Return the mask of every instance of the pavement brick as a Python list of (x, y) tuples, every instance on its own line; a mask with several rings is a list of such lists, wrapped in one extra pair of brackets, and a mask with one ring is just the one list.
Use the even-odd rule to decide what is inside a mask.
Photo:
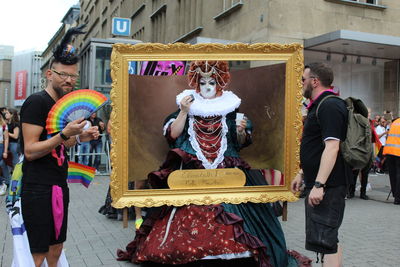
[[(370, 174), (369, 181), (372, 186), (372, 191), (368, 191), (367, 195), (372, 199), (367, 201), (359, 198), (357, 192), (355, 198), (346, 200), (346, 208), (343, 222), (339, 232), (339, 239), (343, 249), (344, 266), (354, 266), (359, 267), (370, 266), (389, 267), (400, 266), (400, 259), (398, 249), (400, 245), (400, 206), (393, 205), (393, 198), (386, 199), (390, 190), (388, 175), (378, 175)], [(288, 205), (288, 221), (282, 223), (288, 248), (296, 250), (312, 259), (316, 260), (315, 253), (304, 250), (305, 233), (304, 232), (304, 198), (299, 201)]]
[(102, 263), (95, 253), (90, 253), (86, 255), (85, 256), (84, 261), (86, 265), (86, 266), (90, 267), (88, 266), (98, 266), (102, 264)]
[[(342, 226), (339, 233), (339, 239), (344, 250), (344, 267), (350, 267), (389, 267), (400, 266), (400, 260), (398, 248), (400, 247), (400, 206), (393, 205), (393, 198), (386, 199), (390, 191), (388, 175), (375, 175), (371, 174), (370, 181), (373, 190), (366, 193), (372, 198), (368, 201), (360, 199), (357, 191), (355, 198), (347, 200), (345, 214)], [(134, 236), (133, 222), (129, 222), (129, 228), (123, 228), (121, 221), (108, 219), (103, 215), (98, 213), (98, 209), (103, 205), (107, 191), (109, 180), (109, 176), (96, 176), (95, 180), (88, 189), (78, 184), (70, 184), (71, 199), (69, 209), (69, 227), (65, 251), (68, 260), (71, 267), (124, 266), (124, 267), (139, 266), (128, 262), (122, 262), (116, 261), (116, 249), (124, 249)], [(305, 231), (304, 227), (304, 198), (288, 205), (288, 221), (281, 223), (284, 231), (288, 249), (295, 250), (315, 260), (315, 253), (304, 250)], [(11, 266), (13, 248), (8, 216), (5, 212), (4, 197), (0, 197), (0, 208), (2, 212), (0, 219), (0, 239), (5, 242), (0, 242), (0, 267), (7, 267)]]

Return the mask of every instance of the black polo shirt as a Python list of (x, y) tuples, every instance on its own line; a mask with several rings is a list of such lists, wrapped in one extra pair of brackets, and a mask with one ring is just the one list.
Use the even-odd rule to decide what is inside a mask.
[[(321, 157), (325, 146), (324, 144), (324, 140), (329, 137), (338, 139), (344, 141), (346, 136), (347, 128), (348, 113), (345, 102), (343, 100), (336, 98), (329, 98), (324, 101), (319, 108), (317, 121), (316, 110), (319, 103), (325, 96), (334, 93), (327, 91), (319, 96), (313, 103), (309, 109), (307, 117), (304, 124), (303, 134), (300, 149), (300, 161), (304, 174), (304, 181), (307, 188), (312, 188), (316, 179), (320, 164)], [(347, 181), (346, 177), (350, 171), (349, 167), (345, 162), (340, 152), (339, 152), (333, 169), (326, 183), (327, 187), (332, 187), (342, 185), (346, 185)]]

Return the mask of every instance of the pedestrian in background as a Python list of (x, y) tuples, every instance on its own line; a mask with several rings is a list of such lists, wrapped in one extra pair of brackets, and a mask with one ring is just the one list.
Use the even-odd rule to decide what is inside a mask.
[[(371, 155), (371, 159), (370, 163), (362, 169), (361, 170), (357, 169), (353, 169), (353, 175), (352, 179), (349, 184), (349, 190), (347, 198), (350, 199), (354, 197), (355, 193), (357, 178), (360, 177), (360, 198), (365, 200), (369, 200), (369, 198), (366, 194), (368, 182), (368, 179), (369, 173), (372, 167), (374, 158), (374, 153), (373, 151)], [(371, 110), (369, 109), (368, 109), (368, 117), (371, 129), (371, 142), (373, 147), (375, 146), (376, 138), (376, 136), (374, 124), (373, 120), (370, 119), (371, 114)]]
[(12, 158), (12, 170), (17, 163), (18, 163), (19, 159), (20, 149), (19, 145), (20, 125), (19, 115), (17, 110), (11, 108), (6, 111), (6, 118), (9, 134), (9, 151), (11, 152)]
[(383, 151), (383, 155), (386, 155), (387, 159), (387, 164), (389, 172), (390, 183), (391, 187), (391, 191), (394, 197), (394, 205), (400, 205), (400, 118), (398, 118), (393, 121), (391, 127), (389, 131), (387, 141), (386, 139), (386, 144)]
[(378, 164), (378, 168), (376, 172), (378, 174), (384, 174), (385, 161), (385, 157), (382, 152), (386, 143), (387, 134), (388, 132), (386, 128), (387, 125), (386, 122), (385, 118), (382, 116), (379, 121), (378, 124), (378, 125), (375, 129), (377, 135), (382, 146), (381, 146), (377, 156)]
[[(100, 137), (99, 139), (93, 140), (90, 141), (90, 153), (94, 153), (96, 154), (94, 157), (94, 161), (92, 161), (94, 156), (90, 155), (89, 160), (89, 166), (93, 166), (96, 170), (96, 174), (100, 174), (99, 168), (101, 159), (100, 154), (102, 151), (102, 138)], [(101, 137), (105, 128), (105, 125), (101, 118), (97, 117), (97, 113), (92, 113), (89, 119), (89, 120), (92, 126), (97, 126)]]
[(306, 219), (306, 249), (317, 252), (317, 260), (320, 252), (325, 266), (342, 266), (342, 250), (338, 243), (338, 231), (343, 219), (347, 189), (347, 179), (351, 174), (351, 169), (345, 162), (339, 150), (339, 143), (345, 140), (346, 136), (348, 112), (344, 100), (332, 97), (327, 99), (320, 105), (317, 118), (316, 110), (318, 105), (324, 97), (334, 94), (331, 88), (333, 80), (333, 73), (330, 67), (323, 63), (313, 63), (305, 67), (302, 78), (303, 84), (303, 95), (310, 100), (307, 117), (304, 124), (303, 135), (301, 140), (300, 155), (301, 169), (292, 182), (291, 186), (292, 192), (298, 192), (304, 179), (306, 195), (305, 201)]
[(8, 156), (8, 149), (9, 137), (7, 124), (5, 120), (5, 113), (4, 115), (5, 110), (3, 109), (0, 113), (0, 152), (2, 156), (1, 155), (0, 161), (0, 165), (2, 173), (0, 177), (0, 195), (5, 195), (7, 188), (9, 184), (10, 176), (9, 170), (5, 162)]
[[(79, 144), (78, 147), (79, 159), (79, 163), (85, 165), (89, 165), (89, 155), (88, 155), (90, 151), (90, 141), (86, 141), (88, 142), (81, 142), (80, 146)], [(92, 126), (89, 120), (86, 123), (89, 125), (84, 127), (90, 127)]]

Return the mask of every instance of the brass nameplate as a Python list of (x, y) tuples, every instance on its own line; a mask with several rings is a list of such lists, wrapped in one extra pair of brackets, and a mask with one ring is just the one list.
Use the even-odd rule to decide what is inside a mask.
[(168, 184), (171, 189), (183, 189), (206, 188), (216, 188), (237, 187), (241, 187), (245, 185), (246, 179), (244, 172), (242, 170), (235, 168), (227, 168), (223, 169), (199, 169), (181, 170), (177, 170), (171, 173), (168, 178)]

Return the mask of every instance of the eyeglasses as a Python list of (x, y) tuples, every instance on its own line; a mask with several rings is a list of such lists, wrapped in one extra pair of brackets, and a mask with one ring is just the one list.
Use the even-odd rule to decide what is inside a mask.
[(313, 78), (317, 78), (318, 77), (311, 76), (307, 78), (302, 77), (302, 82), (305, 82), (305, 80)]
[(79, 75), (64, 73), (66, 72), (59, 72), (53, 69), (52, 70), (52, 71), (60, 76), (60, 78), (64, 79), (62, 80), (67, 80), (68, 77), (72, 80), (74, 81), (78, 79), (79, 77)]

